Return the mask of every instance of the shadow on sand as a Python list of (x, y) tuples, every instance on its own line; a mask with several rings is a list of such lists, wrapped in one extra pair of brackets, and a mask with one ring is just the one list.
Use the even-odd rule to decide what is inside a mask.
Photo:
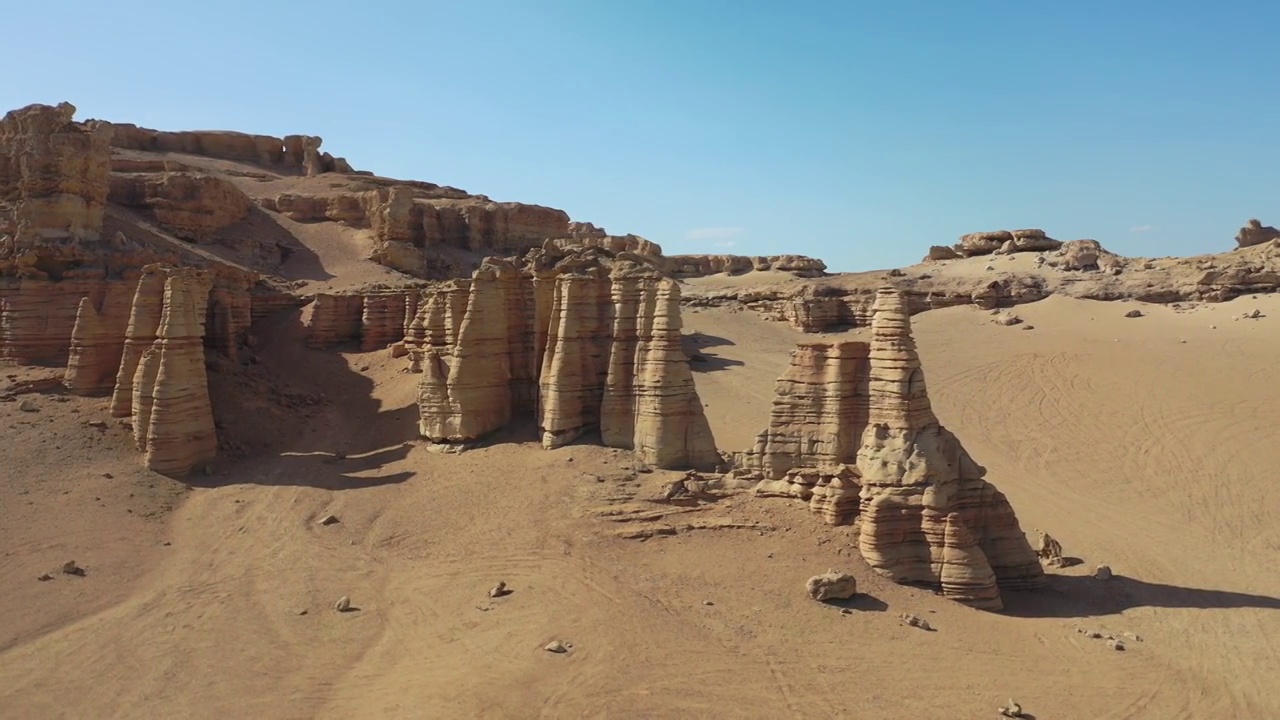
[(1035, 592), (1003, 592), (1006, 608), (1002, 614), (1021, 617), (1081, 618), (1115, 614), (1138, 607), (1205, 609), (1227, 609), (1250, 608), (1280, 610), (1280, 598), (1242, 593), (1184, 587), (1146, 582), (1118, 575), (1107, 581), (1101, 581), (1089, 576), (1050, 575), (1048, 589)]
[(710, 372), (723, 370), (729, 367), (745, 365), (743, 361), (719, 357), (715, 354), (706, 351), (710, 348), (729, 346), (737, 344), (728, 339), (697, 332), (693, 332), (682, 336), (682, 348), (690, 360), (689, 367), (695, 372)]
[(876, 597), (864, 593), (860, 593), (851, 598), (845, 599), (829, 599), (821, 602), (825, 605), (842, 609), (847, 609), (860, 612), (884, 612), (888, 610), (888, 604)]
[[(240, 483), (305, 486), (331, 490), (348, 490), (402, 483), (416, 475), (411, 470), (383, 471), (407, 458), (417, 438), (417, 407), (413, 404), (387, 408), (374, 395), (374, 380), (356, 371), (342, 353), (355, 350), (354, 346), (317, 349), (306, 347), (299, 310), (293, 309), (259, 322), (253, 329), (253, 350), (241, 364), (226, 362), (208, 376), (220, 441), (243, 450), (241, 461), (221, 454), (214, 475), (194, 474), (184, 480), (191, 486), (210, 487)], [(386, 381), (415, 386), (418, 375), (403, 374)]]

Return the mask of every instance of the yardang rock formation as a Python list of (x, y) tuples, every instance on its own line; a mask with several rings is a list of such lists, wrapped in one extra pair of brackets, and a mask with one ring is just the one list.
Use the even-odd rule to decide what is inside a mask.
[(757, 494), (798, 497), (835, 525), (858, 521), (858, 544), (863, 556), (876, 571), (900, 583), (920, 583), (940, 588), (945, 596), (988, 611), (1002, 609), (1001, 589), (1032, 589), (1044, 584), (1043, 571), (1006, 498), (983, 478), (986, 470), (971, 459), (956, 437), (942, 426), (933, 413), (901, 295), (890, 288), (876, 294), (871, 342), (803, 343), (794, 351), (789, 369), (779, 380), (769, 428), (758, 437), (755, 447), (737, 457), (738, 466), (764, 475)]
[(414, 365), (424, 372), (419, 385), (420, 435), (437, 442), (461, 443), (479, 440), (522, 415), (535, 419), (544, 448), (559, 447), (597, 429), (604, 445), (634, 450), (639, 459), (656, 467), (710, 469), (720, 460), (680, 342), (679, 287), (640, 256), (595, 249), (561, 255), (548, 247), (517, 263), (490, 257), (468, 283), (456, 281), (423, 293), (408, 341)]

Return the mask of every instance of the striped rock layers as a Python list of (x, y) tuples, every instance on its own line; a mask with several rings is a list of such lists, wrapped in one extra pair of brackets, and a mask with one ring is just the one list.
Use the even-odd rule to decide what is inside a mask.
[[(738, 456), (738, 465), (761, 472), (767, 478), (756, 492), (800, 497), (835, 525), (860, 516), (859, 549), (872, 568), (896, 581), (940, 587), (944, 595), (978, 608), (996, 610), (1003, 608), (1000, 589), (1030, 589), (1044, 584), (1043, 572), (1006, 498), (983, 478), (985, 472), (933, 415), (903, 300), (896, 290), (886, 289), (877, 292), (871, 342), (809, 343), (799, 346), (779, 383), (769, 429), (760, 435), (754, 448)], [(856, 511), (850, 499), (857, 492)]]
[(711, 468), (720, 460), (680, 344), (679, 287), (636, 256), (595, 251), (571, 254), (557, 261), (536, 252), (521, 264), (488, 258), (469, 283), (449, 283), (423, 297), (406, 339), (414, 364), (424, 372), (419, 385), (420, 434), (437, 442), (469, 442), (498, 430), (522, 414), (536, 420), (544, 447), (557, 448), (598, 429), (604, 445), (633, 450), (642, 461), (663, 468)]
[(167, 270), (164, 286), (161, 313), (154, 343), (142, 355), (132, 382), (132, 416), (134, 435), (148, 468), (166, 475), (182, 475), (213, 460), (218, 447), (207, 382), (203, 341), (206, 312), (212, 281), (208, 273), (189, 268)]

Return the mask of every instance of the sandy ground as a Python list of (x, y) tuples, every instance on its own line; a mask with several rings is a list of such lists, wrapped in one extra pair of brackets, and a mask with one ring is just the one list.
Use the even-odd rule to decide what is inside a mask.
[[(1006, 614), (975, 612), (922, 590), (889, 584), (867, 571), (844, 528), (828, 528), (795, 503), (735, 496), (693, 508), (651, 503), (665, 476), (632, 473), (625, 453), (583, 445), (544, 452), (513, 431), (507, 442), (459, 455), (434, 454), (413, 441), (414, 380), (385, 354), (314, 353), (281, 336), (258, 346), (263, 368), (301, 392), (323, 392), (328, 402), (303, 420), (253, 416), (285, 437), (279, 451), (237, 463), (230, 459), (185, 486), (140, 470), (125, 429), (107, 417), (105, 400), (31, 394), (37, 413), (0, 402), (5, 439), (0, 521), (0, 716), (8, 718), (265, 717), (538, 717), (989, 718), (1011, 696), (1036, 718), (1280, 718), (1280, 486), (1280, 447), (1271, 441), (1280, 418), (1280, 297), (1187, 310), (1055, 298), (1016, 309), (1033, 330), (1000, 326), (974, 307), (929, 312), (914, 319), (935, 408), (1015, 505), (1024, 527), (1049, 530), (1081, 564), (1055, 573), (1049, 592), (1010, 596)], [(751, 313), (713, 309), (686, 313), (686, 329), (707, 361), (695, 364), (697, 381), (721, 448), (743, 449), (766, 423), (774, 383), (800, 333)], [(849, 616), (805, 597), (804, 579), (830, 567), (853, 572), (865, 593)], [(1086, 638), (1077, 628), (1140, 635), (1123, 653)], [(1096, 563), (1109, 563), (1120, 576), (1107, 584), (1087, 576)], [(900, 612), (924, 615), (937, 632), (904, 627)], [(87, 569), (83, 578), (57, 572), (68, 558)], [(515, 592), (497, 600), (486, 594), (499, 579)], [(564, 656), (542, 650), (553, 639), (573, 646)], [(345, 594), (357, 610), (337, 614), (332, 603)], [(1256, 306), (1267, 318), (1231, 321)]]

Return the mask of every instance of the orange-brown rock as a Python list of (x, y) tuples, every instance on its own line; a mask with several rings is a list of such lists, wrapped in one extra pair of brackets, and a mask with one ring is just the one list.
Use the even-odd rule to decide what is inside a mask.
[(321, 137), (293, 135), (282, 138), (225, 131), (198, 131), (178, 132), (158, 131), (127, 124), (112, 124), (113, 135), (111, 146), (123, 149), (159, 153), (179, 153), (252, 164), (288, 173), (314, 175), (326, 172), (351, 173), (351, 166), (343, 159), (319, 152)]
[(129, 417), (132, 413), (134, 390), (134, 379), (143, 356), (155, 343), (163, 312), (165, 285), (171, 266), (155, 264), (144, 267), (136, 287), (126, 328), (124, 346), (110, 406), (112, 417)]
[(1242, 248), (1260, 245), (1280, 237), (1280, 230), (1272, 226), (1263, 226), (1259, 220), (1251, 218), (1235, 237), (1238, 247)]
[(124, 292), (125, 284), (119, 283), (109, 287), (100, 312), (95, 308), (93, 299), (85, 296), (80, 302), (71, 338), (70, 353), (63, 384), (74, 394), (88, 396), (110, 394), (114, 387), (124, 347), (125, 337), (125, 322), (129, 315), (129, 295)]
[(954, 249), (962, 256), (969, 257), (996, 253), (1005, 254), (1019, 252), (1057, 250), (1062, 243), (1047, 236), (1042, 229), (1022, 229), (1010, 231), (1004, 230), (973, 233), (962, 236)]
[(126, 174), (116, 173), (111, 176), (109, 201), (124, 206), (150, 210), (158, 224), (177, 237), (194, 242), (207, 242), (216, 231), (244, 219), (254, 204), (238, 187), (224, 179), (203, 173), (168, 172), (156, 174)]
[(640, 256), (594, 249), (559, 257), (536, 250), (518, 264), (488, 258), (469, 284), (465, 315), (453, 343), (444, 346), (451, 336), (450, 317), (455, 317), (459, 284), (447, 285), (422, 300), (407, 341), (423, 373), (419, 386), (420, 434), (437, 442), (466, 442), (478, 439), (522, 415), (536, 420), (545, 448), (567, 444), (587, 433), (599, 431), (604, 444), (633, 450), (642, 461), (661, 467), (713, 467), (719, 459), (679, 341), (679, 290)]
[(100, 237), (107, 192), (107, 176), (110, 167), (109, 130), (99, 123), (82, 126), (72, 122), (75, 108), (66, 102), (56, 106), (34, 105), (7, 113), (0, 121), (0, 275), (59, 280), (66, 269), (79, 263)]
[(859, 549), (872, 568), (896, 581), (935, 585), (953, 599), (986, 609), (1002, 608), (999, 588), (1031, 588), (1043, 584), (1043, 572), (1005, 497), (982, 478), (986, 471), (969, 457), (957, 439), (939, 423), (931, 408), (902, 296), (892, 288), (877, 292), (871, 342), (803, 343), (793, 355), (790, 369), (780, 378), (769, 428), (760, 435), (754, 448), (735, 457), (738, 466), (765, 476), (757, 493), (803, 498), (831, 524), (847, 523), (860, 513)]
[(165, 475), (180, 476), (212, 461), (216, 455), (217, 441), (206, 375), (203, 337), (207, 302), (213, 283), (209, 273), (191, 268), (165, 268), (161, 315), (154, 343), (143, 353), (132, 382), (131, 417), (136, 441), (148, 468)]
[(825, 275), (826, 265), (821, 260), (798, 255), (758, 256), (724, 255), (673, 255), (665, 258), (662, 264), (663, 270), (674, 277), (683, 278), (703, 277), (722, 273), (734, 275), (755, 271), (773, 270), (792, 273), (801, 277), (820, 277)]

